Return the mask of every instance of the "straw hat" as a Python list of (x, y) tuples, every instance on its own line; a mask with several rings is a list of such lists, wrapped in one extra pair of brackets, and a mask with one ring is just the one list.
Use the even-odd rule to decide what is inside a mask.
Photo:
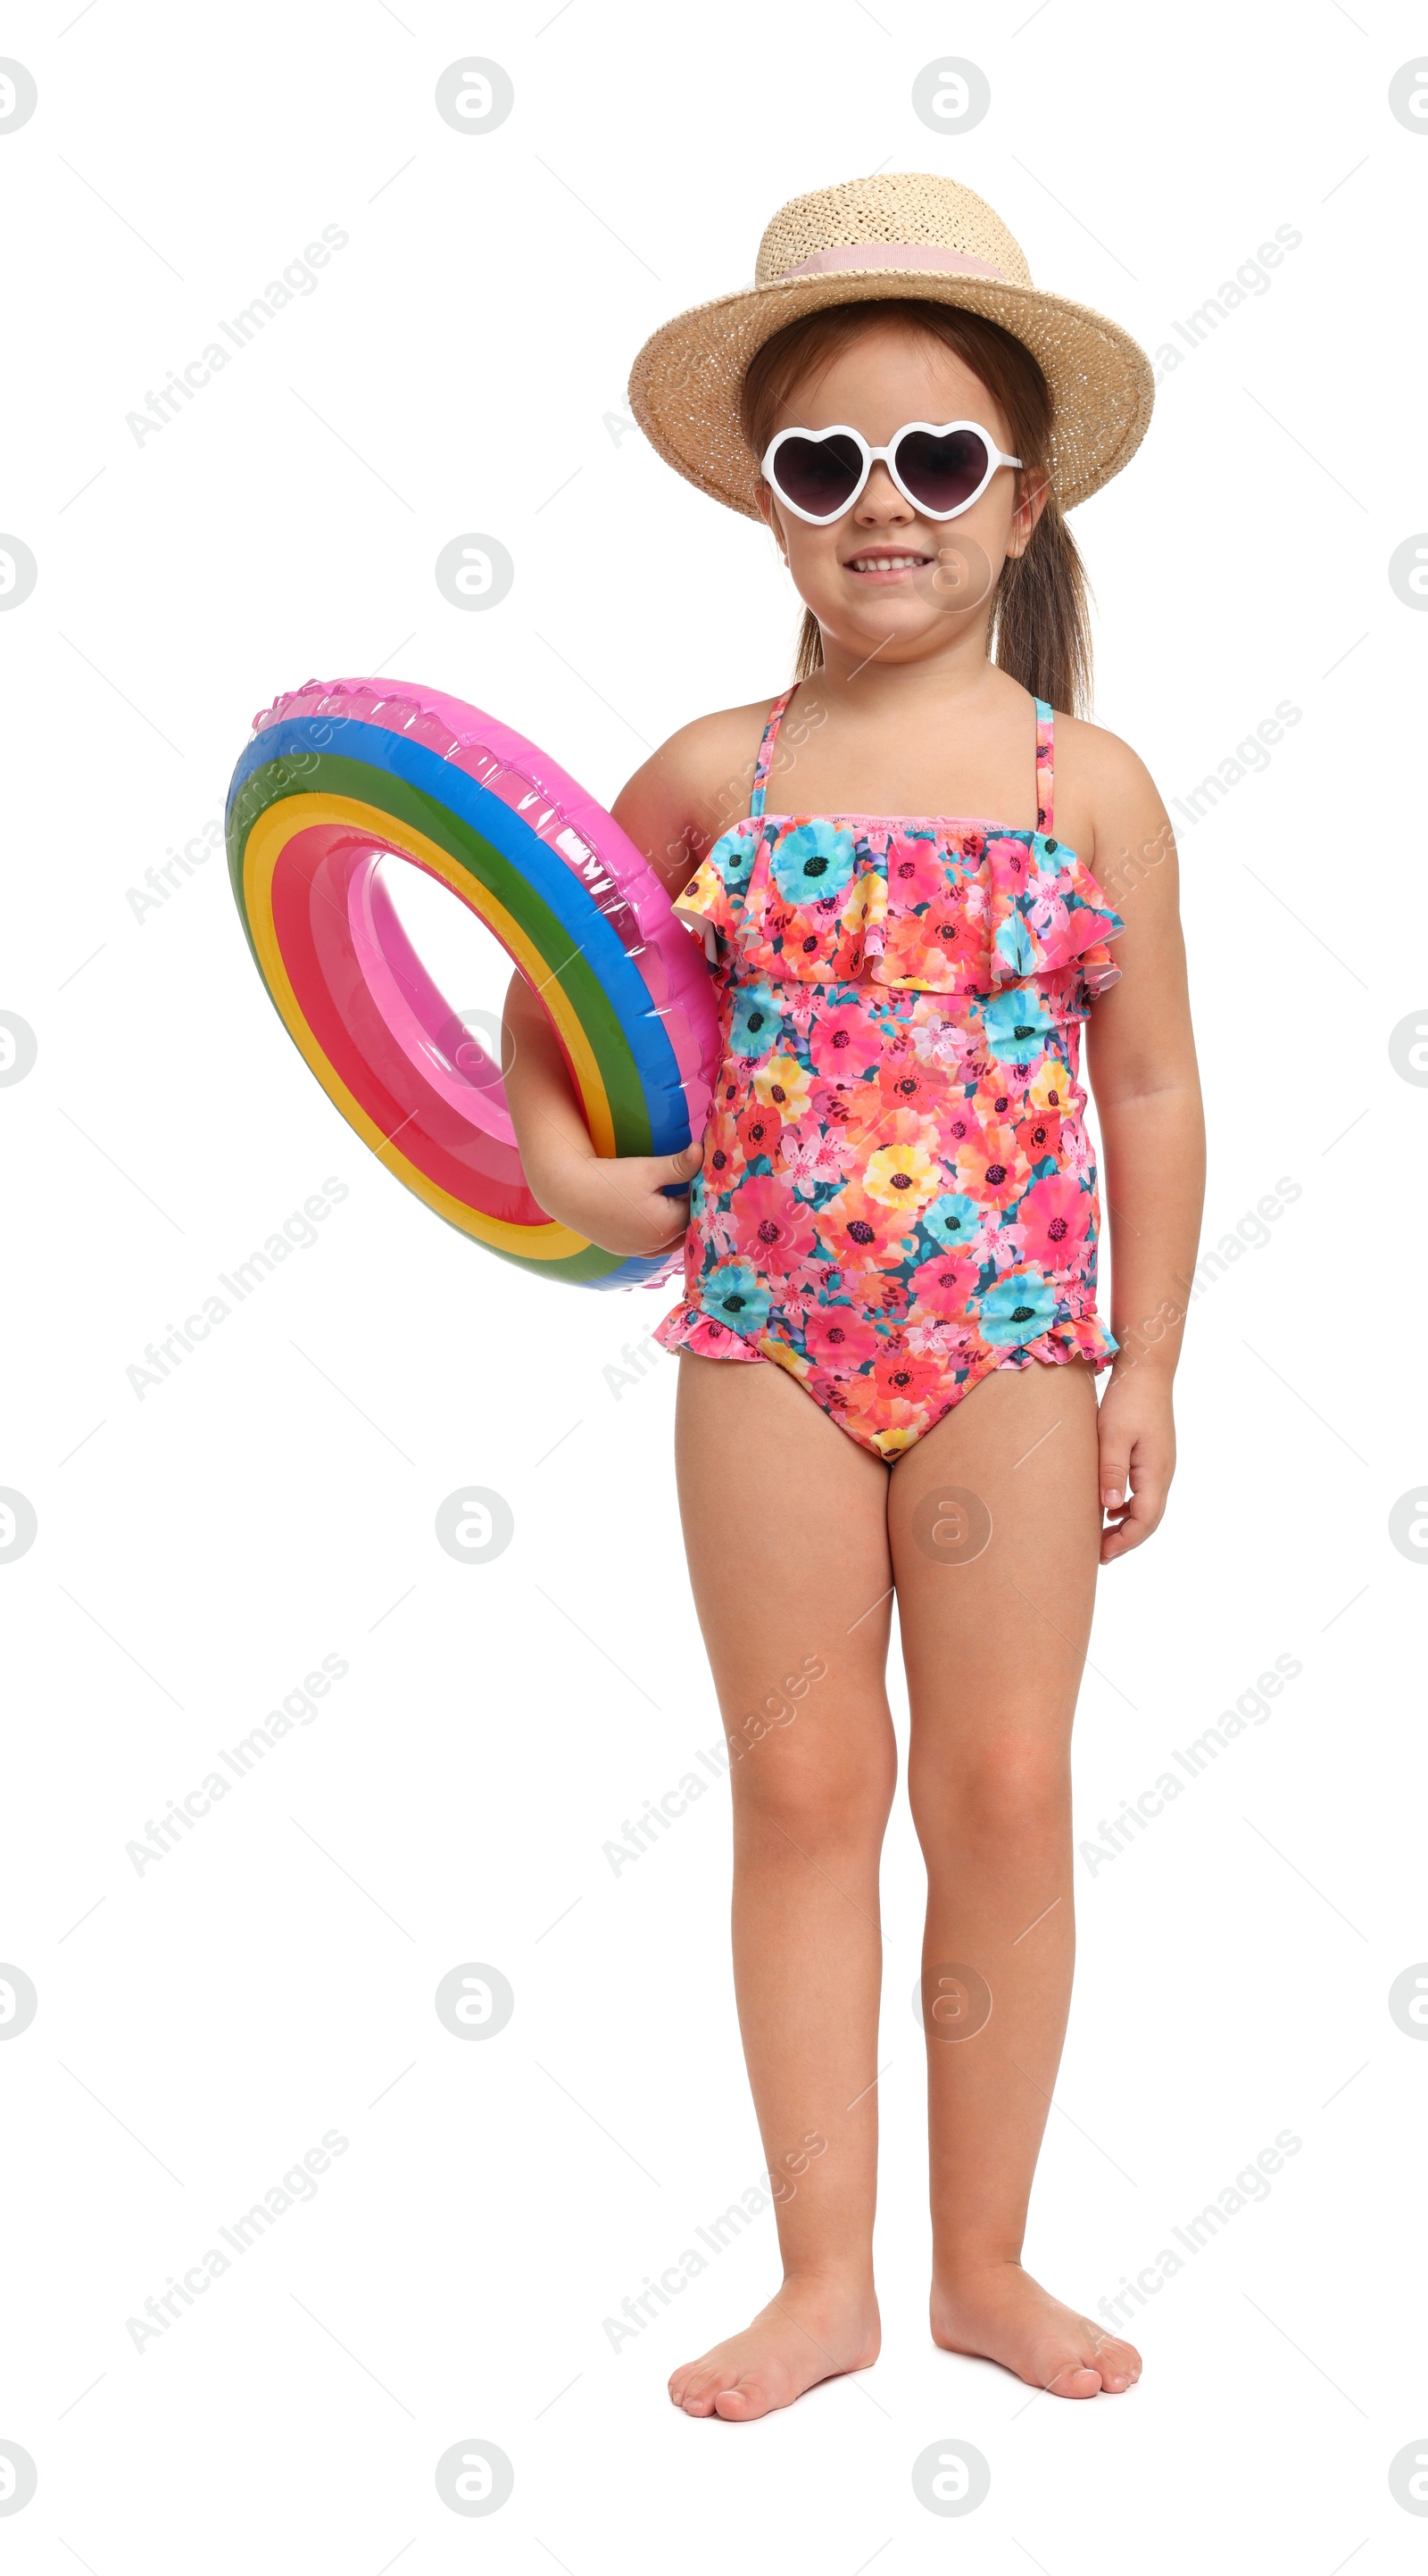
[(951, 178), (928, 174), (880, 174), (795, 197), (772, 218), (759, 247), (755, 284), (696, 307), (657, 329), (636, 358), (628, 389), (635, 418), (660, 455), (699, 488), (744, 514), (757, 517), (758, 466), (745, 443), (739, 416), (739, 388), (753, 353), (787, 323), (821, 307), (880, 298), (920, 298), (960, 306), (1000, 323), (1036, 355), (1052, 391), (1055, 417), (1048, 463), (1056, 496), (1065, 509), (1093, 494), (1129, 461), (1146, 431), (1153, 401), (1152, 369), (1144, 352), (1123, 328), (1087, 307), (1033, 287), (1024, 252), (985, 200)]

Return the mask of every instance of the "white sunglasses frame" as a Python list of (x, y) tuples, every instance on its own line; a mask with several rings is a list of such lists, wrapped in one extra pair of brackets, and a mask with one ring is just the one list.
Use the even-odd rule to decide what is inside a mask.
[[(1001, 467), (1021, 468), (1021, 458), (1001, 452), (984, 425), (972, 420), (960, 420), (940, 425), (918, 420), (903, 424), (888, 446), (874, 447), (851, 425), (837, 423), (819, 431), (791, 425), (775, 434), (761, 459), (761, 471), (780, 504), (809, 526), (831, 526), (851, 512), (865, 489), (874, 463), (883, 461), (898, 492), (921, 517), (944, 523), (964, 513), (980, 499)], [(899, 476), (894, 460), (896, 448), (908, 434), (919, 431), (943, 439), (960, 430), (972, 430), (984, 443), (988, 457), (987, 471), (974, 492), (948, 512), (933, 511), (917, 498)], [(776, 480), (773, 469), (780, 447), (795, 436), (820, 444), (839, 435), (853, 441), (862, 455), (862, 473), (848, 501), (836, 511), (819, 516), (793, 502)]]

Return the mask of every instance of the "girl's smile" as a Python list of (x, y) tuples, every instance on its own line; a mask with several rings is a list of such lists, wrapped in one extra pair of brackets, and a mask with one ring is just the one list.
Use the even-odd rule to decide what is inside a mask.
[(864, 547), (844, 560), (843, 568), (854, 575), (872, 583), (890, 583), (905, 579), (910, 573), (926, 569), (936, 558), (927, 552), (894, 551), (887, 549)]

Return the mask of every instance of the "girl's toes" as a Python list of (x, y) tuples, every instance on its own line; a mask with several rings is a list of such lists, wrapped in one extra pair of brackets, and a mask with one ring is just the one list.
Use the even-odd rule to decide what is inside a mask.
[(1099, 2393), (1103, 2383), (1099, 2368), (1080, 2359), (1067, 2359), (1047, 2384), (1049, 2392), (1072, 2398), (1092, 2397)]
[(1099, 2374), (1102, 2385), (1108, 2393), (1120, 2393), (1135, 2383), (1141, 2374), (1141, 2359), (1135, 2348), (1117, 2338), (1100, 2339), (1091, 2346), (1090, 2364)]
[(714, 2410), (722, 2419), (733, 2421), (745, 2420), (768, 2411), (766, 2402), (746, 2379), (719, 2391), (714, 2400)]

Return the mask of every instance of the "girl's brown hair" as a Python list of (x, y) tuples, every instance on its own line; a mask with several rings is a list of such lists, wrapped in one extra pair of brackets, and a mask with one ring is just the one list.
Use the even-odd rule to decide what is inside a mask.
[[(894, 317), (949, 346), (986, 386), (1006, 417), (1013, 451), (1022, 458), (1019, 493), (1046, 476), (1054, 405), (1045, 377), (1032, 352), (1003, 327), (968, 310), (921, 299), (879, 299), (815, 310), (786, 326), (755, 352), (742, 382), (740, 421), (755, 458), (763, 456), (781, 407), (800, 381), (847, 346), (872, 322)], [(990, 649), (996, 664), (1035, 695), (1074, 715), (1090, 710), (1092, 652), (1086, 579), (1077, 548), (1054, 494), (1050, 492), (1024, 553), (1005, 562), (993, 594)], [(804, 680), (823, 665), (821, 634), (812, 610), (805, 609), (798, 645), (796, 677)]]

